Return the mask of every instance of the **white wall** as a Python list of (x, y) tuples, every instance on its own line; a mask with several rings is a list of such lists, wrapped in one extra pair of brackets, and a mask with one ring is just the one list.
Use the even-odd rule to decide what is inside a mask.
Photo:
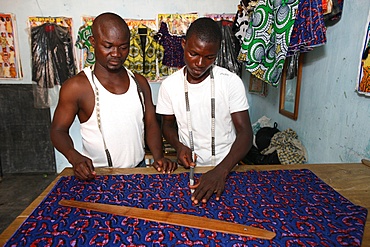
[[(248, 95), (251, 103), (251, 117), (254, 122), (264, 114), (278, 123), (281, 130), (291, 128), (296, 131), (300, 139), (308, 150), (309, 163), (360, 162), (362, 158), (370, 158), (370, 97), (359, 96), (354, 90), (357, 80), (358, 66), (360, 62), (363, 43), (363, 34), (367, 27), (367, 19), (370, 9), (369, 0), (345, 0), (342, 19), (333, 26), (329, 26), (327, 32), (327, 44), (314, 50), (306, 55), (304, 61), (299, 113), (297, 122), (278, 113), (279, 103), (279, 88), (269, 87), (269, 94), (267, 98), (254, 95)], [(245, 81), (249, 80), (249, 73), (245, 72), (243, 76)]]
[[(239, 0), (216, 0), (212, 1), (208, 0), (171, 0), (167, 1), (163, 0), (93, 0), (86, 1), (78, 0), (56, 0), (52, 1), (48, 0), (0, 0), (0, 12), (5, 13), (11, 13), (15, 14), (17, 21), (17, 28), (19, 35), (20, 52), (23, 70), (24, 78), (20, 80), (0, 80), (0, 84), (15, 84), (19, 83), (30, 84), (32, 79), (31, 74), (31, 56), (29, 34), (27, 23), (29, 16), (49, 16), (54, 17), (61, 16), (73, 18), (73, 29), (75, 37), (81, 24), (81, 16), (87, 15), (96, 16), (103, 12), (113, 12), (118, 14), (127, 19), (155, 19), (158, 13), (197, 13), (201, 16), (210, 13), (236, 13)], [(71, 127), (70, 133), (78, 150), (81, 150), (81, 138), (79, 132), (79, 124), (77, 119)], [(68, 162), (60, 153), (56, 151), (56, 156), (57, 172), (62, 171), (64, 167), (69, 166)], [(152, 83), (153, 102), (156, 103), (158, 89), (160, 84)], [(54, 111), (56, 102), (52, 102), (51, 111), (52, 116)]]
[(200, 16), (209, 13), (236, 13), (239, 0), (216, 0), (212, 1), (208, 0), (170, 0), (168, 1), (162, 0), (90, 0), (86, 1), (82, 0), (56, 0), (52, 1), (48, 0), (0, 0), (0, 12), (5, 13), (12, 13), (16, 15), (19, 37), (20, 51), (23, 69), (24, 78), (18, 81), (14, 80), (0, 80), (0, 83), (31, 83), (31, 55), (29, 39), (29, 31), (27, 26), (28, 16), (39, 16), (52, 17), (63, 16), (73, 18), (74, 29), (73, 27), (74, 36), (76, 36), (78, 29), (81, 25), (81, 16), (86, 15), (94, 16), (107, 11), (116, 13), (127, 19), (155, 19), (158, 13), (190, 13), (197, 12)]

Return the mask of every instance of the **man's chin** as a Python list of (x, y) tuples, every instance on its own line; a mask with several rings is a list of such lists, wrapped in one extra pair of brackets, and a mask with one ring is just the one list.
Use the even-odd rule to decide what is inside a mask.
[(188, 73), (195, 79), (199, 79), (203, 77), (205, 75), (206, 71), (195, 71), (193, 70)]
[(123, 66), (123, 64), (118, 64), (119, 63), (115, 64), (108, 64), (107, 67), (110, 71), (114, 72), (115, 71), (121, 70)]

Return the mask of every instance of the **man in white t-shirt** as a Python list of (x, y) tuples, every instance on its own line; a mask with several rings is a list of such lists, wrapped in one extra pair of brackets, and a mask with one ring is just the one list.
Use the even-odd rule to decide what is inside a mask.
[[(249, 107), (244, 86), (240, 78), (235, 74), (223, 68), (214, 65), (221, 44), (222, 34), (218, 24), (210, 18), (199, 18), (191, 24), (183, 41), (185, 67), (170, 76), (162, 82), (159, 92), (156, 110), (162, 117), (162, 128), (164, 137), (177, 151), (178, 163), (187, 168), (195, 165), (194, 161), (198, 166), (215, 165), (213, 169), (202, 175), (198, 183), (194, 186), (195, 190), (192, 196), (193, 203), (205, 202), (215, 193), (218, 201), (224, 189), (225, 182), (229, 173), (233, 168), (247, 153), (252, 145), (253, 135), (248, 111)], [(196, 160), (193, 159), (195, 153)]]

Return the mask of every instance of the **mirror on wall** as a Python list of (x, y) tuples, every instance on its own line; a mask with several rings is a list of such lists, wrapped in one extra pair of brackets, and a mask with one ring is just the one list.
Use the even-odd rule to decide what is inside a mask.
[(302, 71), (303, 55), (298, 53), (287, 58), (285, 62), (282, 74), (280, 86), (280, 94), (279, 113), (294, 120), (297, 120), (298, 116), (299, 103)]

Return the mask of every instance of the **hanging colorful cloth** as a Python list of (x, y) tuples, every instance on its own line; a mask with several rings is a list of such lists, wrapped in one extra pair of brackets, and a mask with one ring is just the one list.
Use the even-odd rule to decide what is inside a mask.
[[(362, 75), (358, 88), (358, 92), (362, 94), (369, 95), (370, 95), (370, 51), (370, 42), (369, 42), (367, 47), (364, 50), (362, 57), (361, 68), (362, 66)], [(369, 26), (369, 31), (370, 29), (370, 24)]]
[(250, 22), (252, 18), (253, 12), (256, 6), (257, 6), (258, 0), (241, 0), (239, 6), (238, 4), (238, 9), (233, 26), (233, 31), (240, 44), (243, 42), (243, 38), (245, 37)]
[(34, 89), (35, 100), (34, 104), (36, 108), (46, 108), (50, 107), (48, 92), (48, 89), (52, 88), (57, 85), (60, 86), (69, 78), (76, 74), (76, 68), (73, 50), (72, 36), (69, 28), (53, 23), (45, 23), (39, 26), (31, 27), (31, 41), (32, 63), (32, 81), (35, 82)]
[(90, 36), (92, 36), (92, 34), (91, 25), (84, 25), (79, 28), (76, 44), (75, 43), (76, 47), (83, 50), (83, 68), (88, 67), (94, 64), (95, 62), (94, 48), (93, 47), (89, 40)]
[(288, 50), (288, 56), (291, 56), (298, 52), (306, 52), (310, 51), (315, 47), (326, 44), (326, 27), (324, 21), (323, 11), (322, 6), (319, 0), (300, 0), (297, 14), (297, 18), (294, 24), (293, 29), (290, 40), (290, 44)]
[(146, 29), (145, 33), (139, 33), (139, 27), (135, 27), (130, 30), (131, 35), (130, 40), (130, 49), (129, 54), (124, 64), (125, 68), (126, 67), (133, 72), (141, 74), (149, 80), (156, 80), (160, 77), (167, 76), (168, 74), (168, 67), (163, 65), (162, 66), (162, 62), (164, 54), (164, 50), (163, 46), (158, 43), (154, 38), (157, 32), (147, 27), (142, 29)]
[(260, 0), (253, 13), (252, 20), (243, 41), (241, 50), (239, 54), (239, 60), (245, 61), (245, 68), (255, 76), (260, 79), (276, 87), (279, 83), (290, 41), (290, 38), (295, 20), (299, 2), (299, 0), (284, 0), (278, 5), (278, 1), (266, 0)]
[(215, 65), (225, 68), (232, 72), (241, 76), (241, 63), (237, 60), (237, 56), (238, 54), (236, 50), (236, 46), (238, 43), (237, 39), (232, 31), (232, 27), (233, 23), (232, 21), (224, 20), (220, 21), (217, 21), (222, 33), (222, 38), (220, 50), (218, 53), (215, 63)]
[(324, 13), (324, 20), (326, 25), (333, 25), (337, 23), (341, 18), (344, 2), (344, 0), (331, 0), (331, 3), (332, 5), (329, 13)]
[(159, 37), (158, 41), (164, 48), (164, 55), (162, 63), (167, 66), (172, 67), (180, 68), (184, 66), (185, 64), (183, 56), (184, 51), (181, 44), (183, 38), (184, 40), (185, 36), (186, 35), (174, 35), (169, 32), (168, 26), (165, 22), (161, 22), (159, 31), (158, 32)]

